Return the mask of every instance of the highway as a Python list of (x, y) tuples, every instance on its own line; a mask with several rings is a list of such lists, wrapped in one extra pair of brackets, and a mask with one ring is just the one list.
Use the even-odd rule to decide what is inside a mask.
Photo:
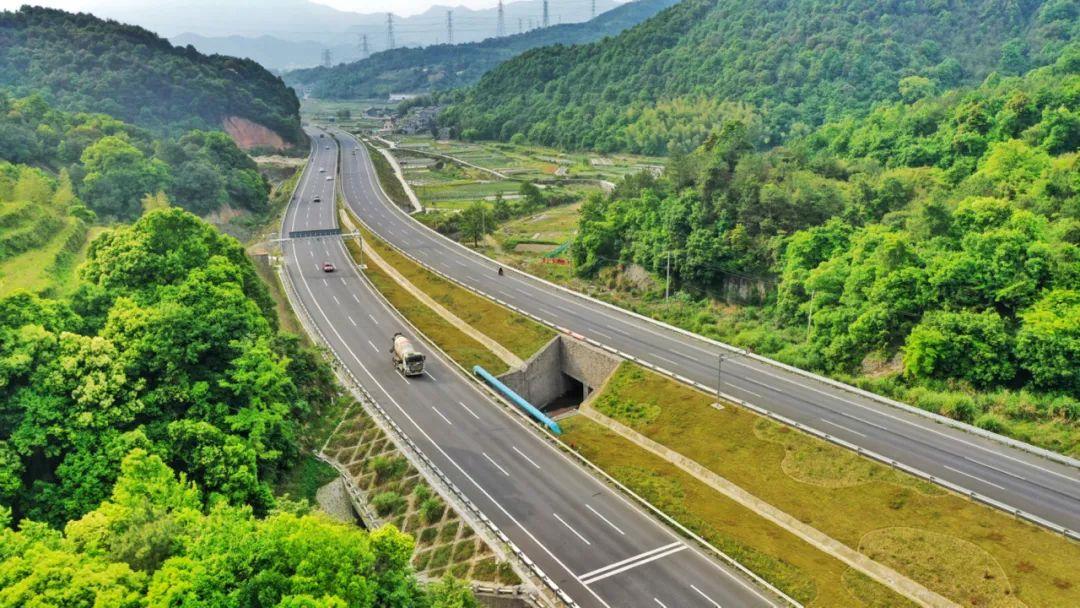
[[(359, 274), (338, 237), (288, 239), (282, 243), (285, 269), (304, 308), (339, 359), (443, 473), (580, 606), (594, 608), (756, 607), (780, 604), (744, 577), (717, 563), (597, 479), (542, 438), (516, 415), (491, 401), (479, 387), (415, 335)], [(314, 143), (311, 159), (283, 221), (283, 233), (338, 227), (334, 203), (337, 144), (330, 136), (319, 138), (317, 130), (309, 130)], [(400, 330), (429, 355), (425, 375), (406, 379), (394, 370), (389, 353), (392, 335)], [(336, 265), (336, 272), (323, 272), (324, 261)]]
[[(715, 389), (719, 375), (723, 392), (962, 488), (999, 502), (1010, 510), (1018, 509), (1070, 530), (1080, 531), (1080, 469), (933, 420), (756, 359), (731, 353), (712, 343), (554, 287), (527, 274), (513, 270), (499, 277), (494, 261), (453, 242), (416, 222), (388, 199), (379, 185), (366, 148), (349, 135), (337, 130), (343, 149), (343, 188), (348, 206), (379, 236), (441, 272), (562, 327)], [(726, 357), (718, 375), (718, 356), (723, 352)]]

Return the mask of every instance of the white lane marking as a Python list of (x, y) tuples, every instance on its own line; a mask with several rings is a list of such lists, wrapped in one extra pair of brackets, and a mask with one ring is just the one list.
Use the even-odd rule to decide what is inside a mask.
[(324, 286), (328, 286), (328, 282), (325, 278), (321, 280), (324, 282)]
[(636, 560), (643, 559), (650, 556), (673, 548), (683, 543), (677, 541), (630, 557), (583, 574), (578, 577), (584, 579), (595, 576), (608, 570), (613, 569)]
[(587, 539), (571, 526), (556, 513), (551, 514), (583, 542), (587, 545), (592, 545)]
[(343, 285), (347, 284), (347, 283), (344, 277), (341, 277), (340, 280)]
[(437, 379), (428, 371), (423, 372), (434, 382), (437, 382)]
[(558, 318), (557, 314), (541, 306), (537, 306), (537, 310), (544, 314), (549, 316), (553, 318)]
[(347, 316), (348, 319), (353, 326), (357, 326), (356, 322), (354, 320), (351, 316)]
[(509, 473), (489, 456), (484, 452), (481, 454), (493, 465), (498, 469), (505, 475), (509, 478)]
[(1001, 473), (1007, 475), (1026, 481), (1028, 481), (1027, 479), (1021, 476), (1016, 474), (982, 462), (971, 458), (965, 457), (965, 459), (976, 464), (986, 467)]
[(371, 320), (377, 325), (379, 324), (375, 317), (369, 313), (368, 315)]
[(725, 381), (724, 384), (739, 391), (753, 395), (759, 398), (763, 397), (759, 394), (744, 388), (738, 385)]
[(664, 604), (658, 599), (654, 597), (654, 602), (660, 606), (662, 608), (666, 608), (668, 607)]
[(353, 298), (359, 305), (360, 301), (357, 295), (355, 293), (353, 294), (352, 295)]
[(622, 530), (603, 515), (596, 510), (590, 505), (586, 503), (585, 507), (594, 514), (614, 529), (621, 535), (626, 535)]
[(833, 426), (855, 435), (866, 438), (865, 434), (855, 431), (847, 427), (823, 418), (820, 418), (821, 421), (825, 423)]
[(340, 302), (336, 295), (332, 295), (333, 298), (336, 304), (340, 305)]
[(1003, 490), (1006, 489), (1001, 486), (985, 480), (979, 477), (966, 473), (948, 465), (942, 465), (947, 469), (959, 474), (976, 480), (987, 485)]
[(511, 446), (512, 450), (514, 451), (523, 458), (527, 461), (534, 467), (538, 470), (541, 470), (541, 467), (534, 461), (526, 455), (520, 450), (515, 446)]
[(374, 344), (371, 340), (367, 340), (368, 343), (375, 352), (379, 352), (379, 350)]
[(662, 553), (658, 553), (646, 558), (603, 573), (586, 580), (583, 577), (582, 582), (589, 585), (612, 576), (657, 560), (668, 556), (686, 549), (686, 545), (680, 544), (679, 546)]
[(652, 353), (652, 356), (664, 361), (675, 366), (679, 366), (679, 363), (671, 359), (658, 354)]
[(475, 418), (480, 420), (480, 417), (471, 409), (462, 402), (459, 401), (459, 405), (463, 408)]
[(454, 424), (434, 406), (431, 406), (431, 409), (441, 418), (449, 425), (450, 425)]
[(722, 606), (707, 595), (699, 589), (694, 585), (690, 584), (691, 589), (692, 589), (698, 594), (711, 604), (716, 608), (722, 608)]
[[(815, 388), (780, 376), (759, 368), (732, 361), (750, 369), (788, 383), (796, 385), (830, 398), (834, 399), (914, 427), (946, 438), (951, 442), (963, 444), (983, 451), (995, 456), (1014, 461), (1026, 466), (1060, 477), (1074, 483), (1076, 479), (1066, 475), (1000, 452), (964, 439), (920, 424), (915, 421), (906, 419), (872, 407)], [(892, 431), (903, 436), (902, 431)], [(944, 448), (936, 448), (949, 453)]]
[(595, 329), (594, 329), (590, 332), (604, 338), (609, 340), (613, 338), (609, 335), (605, 333)]
[[(526, 535), (557, 564), (571, 576), (577, 579), (572, 570), (553, 552), (545, 545), (468, 473), (425, 431), (399, 402), (388, 392), (363, 363), (343, 338), (320, 305), (306, 278), (301, 272), (300, 277), (311, 299), (330, 330), (342, 344), (348, 353), (375, 385), (397, 409), (437, 451), (492, 503), (499, 511)], [(609, 604), (602, 599), (595, 591), (586, 586), (582, 585), (603, 607), (610, 608)], [(741, 583), (747, 588), (762, 596), (746, 583)], [(569, 462), (569, 456), (561, 455)], [(540, 445), (549, 445), (542, 441)], [(736, 577), (731, 579), (741, 582)]]

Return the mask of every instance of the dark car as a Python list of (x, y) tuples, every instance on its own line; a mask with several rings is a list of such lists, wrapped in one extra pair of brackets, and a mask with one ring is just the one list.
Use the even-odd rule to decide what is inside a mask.
[(321, 196), (317, 195), (313, 197), (312, 202), (315, 203), (320, 203), (321, 201)]

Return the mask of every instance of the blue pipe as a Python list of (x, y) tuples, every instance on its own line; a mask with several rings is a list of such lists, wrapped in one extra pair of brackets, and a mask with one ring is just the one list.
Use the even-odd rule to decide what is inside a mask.
[(504, 384), (494, 376), (478, 365), (473, 368), (473, 373), (480, 377), (527, 413), (540, 422), (550, 430), (557, 435), (561, 435), (561, 430), (557, 423), (551, 419), (534, 406)]

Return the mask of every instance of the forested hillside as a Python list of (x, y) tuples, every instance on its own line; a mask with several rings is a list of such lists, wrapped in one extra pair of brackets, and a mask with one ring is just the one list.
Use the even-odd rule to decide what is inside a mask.
[[(752, 132), (743, 121), (729, 121), (694, 154), (674, 156), (663, 179), (640, 176), (622, 182), (611, 197), (586, 202), (573, 251), (578, 272), (590, 275), (617, 262), (634, 262), (661, 272), (672, 251), (672, 273), (684, 294), (663, 314), (696, 330), (732, 340), (806, 368), (829, 372), (959, 419), (1069, 453), (1080, 454), (1080, 184), (1080, 48), (1073, 46), (1051, 65), (1022, 76), (992, 75), (980, 87), (879, 106), (865, 118), (835, 121), (768, 153), (754, 152)], [(777, 281), (775, 293), (764, 307), (750, 307), (721, 322), (696, 299), (750, 275)]]
[(678, 0), (637, 0), (606, 12), (585, 23), (558, 25), (500, 38), (491, 38), (482, 42), (452, 45), (445, 44), (416, 48), (400, 48), (378, 53), (366, 59), (329, 68), (319, 67), (285, 73), (285, 81), (292, 86), (308, 88), (313, 97), (328, 99), (355, 99), (384, 97), (391, 93), (417, 93), (454, 88), (475, 83), (482, 75), (497, 65), (532, 48), (556, 44), (567, 45), (586, 43), (616, 34), (651, 17), (661, 10), (674, 4)]
[(625, 150), (654, 154), (691, 151), (726, 117), (746, 121), (755, 145), (772, 144), (824, 122), (867, 111), (875, 102), (908, 100), (980, 81), (992, 71), (1012, 76), (1048, 62), (1080, 28), (1080, 9), (1076, 0), (999, 0), (884, 2), (873, 0), (777, 0), (766, 2), (731, 0), (687, 0), (610, 39), (588, 45), (538, 48), (503, 64), (485, 75), (475, 87), (445, 99), (457, 101), (442, 119), (465, 137), (508, 140), (520, 132), (528, 141), (574, 149)]
[(24, 7), (16, 12), (0, 12), (0, 85), (22, 96), (41, 91), (51, 103), (62, 110), (101, 112), (162, 134), (175, 135), (193, 129), (220, 129), (227, 118), (239, 117), (270, 129), (288, 143), (297, 144), (303, 140), (295, 94), (279, 79), (253, 61), (221, 56), (205, 56), (190, 48), (175, 47), (149, 31), (86, 15), (34, 7)]
[(93, 241), (78, 291), (70, 298), (50, 299), (19, 292), (0, 299), (0, 604), (66, 606), (258, 606), (475, 607), (468, 590), (451, 581), (425, 588), (413, 577), (411, 566), (412, 539), (390, 527), (371, 533), (310, 513), (306, 503), (273, 497), (272, 487), (302, 454), (301, 426), (325, 413), (335, 396), (331, 373), (314, 350), (301, 347), (298, 337), (279, 333), (272, 302), (240, 244), (183, 209), (152, 210), (132, 225), (113, 229)]
[(40, 205), (60, 184), (66, 205), (85, 205), (92, 213), (83, 215), (84, 220), (96, 214), (102, 219), (130, 220), (137, 217), (147, 203), (147, 197), (165, 196), (151, 205), (167, 201), (200, 214), (212, 213), (225, 204), (255, 212), (267, 209), (269, 185), (259, 173), (253, 160), (237, 147), (229, 137), (220, 131), (191, 131), (175, 139), (157, 140), (147, 131), (102, 114), (68, 113), (53, 109), (39, 95), (13, 100), (0, 91), (0, 161), (45, 169), (25, 175), (38, 175), (42, 184), (33, 188), (20, 186), (21, 174), (17, 171), (7, 173), (8, 179), (0, 176), (0, 199), (18, 203), (33, 201)]

